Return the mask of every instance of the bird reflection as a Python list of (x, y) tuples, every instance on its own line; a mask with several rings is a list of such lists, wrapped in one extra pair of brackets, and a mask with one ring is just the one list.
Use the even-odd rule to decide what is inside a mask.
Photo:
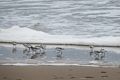
[(31, 57), (30, 59), (34, 59), (40, 57), (41, 58), (45, 57), (46, 53), (45, 55), (45, 52), (35, 52)]
[(17, 44), (18, 43), (14, 42), (13, 41), (12, 46), (13, 44), (12, 53), (16, 53), (17, 52), (17, 48), (16, 47)]
[(17, 48), (13, 48), (12, 51), (12, 53), (16, 53), (17, 52)]
[(39, 54), (36, 53), (34, 54), (30, 57), (30, 59), (34, 59), (38, 57)]

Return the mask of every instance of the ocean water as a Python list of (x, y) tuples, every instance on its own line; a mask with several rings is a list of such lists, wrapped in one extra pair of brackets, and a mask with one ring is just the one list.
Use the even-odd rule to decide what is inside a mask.
[(9, 28), (15, 25), (22, 27), (27, 27), (36, 30), (51, 34), (52, 35), (74, 35), (88, 37), (101, 37), (106, 36), (104, 37), (110, 36), (119, 37), (120, 35), (120, 1), (118, 0), (74, 0), (0, 0), (0, 28)]
[[(45, 49), (45, 54), (42, 55), (38, 54), (37, 55), (35, 58), (31, 59), (32, 56), (36, 54), (32, 51), (28, 52), (24, 52), (26, 48), (17, 46), (15, 51), (14, 48), (10, 45), (9, 47), (5, 46), (0, 46), (0, 65), (12, 65), (21, 66), (28, 65), (26, 66), (33, 65), (70, 65), (83, 66), (87, 66), (100, 67), (98, 66), (105, 67), (118, 67), (120, 65), (119, 61), (120, 63), (120, 54), (114, 51), (110, 50), (107, 51), (105, 55), (105, 58), (101, 60), (95, 60), (95, 57), (94, 56), (90, 56), (90, 49), (87, 47), (86, 49), (81, 47), (77, 47), (75, 49), (75, 47), (73, 48), (69, 46), (70, 47), (65, 46), (67, 47), (64, 46), (64, 50), (61, 52), (63, 52), (62, 57), (58, 57), (57, 54), (55, 47), (56, 46), (52, 47), (47, 47), (46, 51)], [(62, 45), (61, 47), (63, 47)]]
[[(59, 43), (59, 42), (66, 43), (84, 44), (91, 45), (99, 45), (116, 46), (120, 46), (120, 1), (118, 0), (0, 0), (0, 41), (4, 41), (29, 42), (45, 42), (54, 43), (52, 42)], [(38, 63), (42, 64), (46, 63), (49, 64), (60, 63), (75, 64), (92, 65), (90, 64), (105, 65), (119, 65), (120, 59), (120, 50), (109, 50), (108, 51), (109, 54), (106, 55), (105, 60), (98, 62), (94, 61), (94, 57), (93, 59), (89, 54), (89, 49), (85, 49), (81, 48), (77, 49), (73, 48), (66, 48), (62, 59), (56, 59), (56, 53), (54, 49), (54, 48), (47, 49), (46, 55), (41, 57), (41, 56), (35, 59), (30, 59), (30, 55), (26, 54), (23, 54), (23, 49), (25, 48), (18, 48), (17, 52), (16, 53), (12, 53), (12, 47), (4, 47), (0, 45), (0, 58), (1, 62), (0, 63), (4, 62), (7, 64), (8, 61), (12, 63), (16, 62), (25, 63), (23, 62), (30, 63)]]

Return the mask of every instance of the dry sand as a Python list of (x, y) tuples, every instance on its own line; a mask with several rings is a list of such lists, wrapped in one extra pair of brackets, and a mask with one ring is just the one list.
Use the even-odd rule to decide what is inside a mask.
[(43, 65), (45, 66), (40, 65), (42, 66), (0, 66), (0, 80), (120, 80), (120, 68), (110, 68), (94, 67), (88, 67), (72, 66), (49, 66)]

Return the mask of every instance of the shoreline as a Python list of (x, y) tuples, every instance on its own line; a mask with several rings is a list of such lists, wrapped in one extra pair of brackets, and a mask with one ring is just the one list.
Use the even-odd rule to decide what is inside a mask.
[[(61, 59), (58, 58), (58, 60), (56, 56), (55, 49), (54, 51), (55, 46), (47, 46), (47, 48), (45, 56), (42, 57), (38, 55), (38, 58), (34, 59), (29, 59), (31, 58), (24, 53), (23, 52), (24, 48), (23, 47), (25, 46), (20, 47), (22, 46), (17, 46), (17, 51), (16, 53), (12, 53), (12, 48), (13, 46), (9, 47), (5, 47), (2, 49), (6, 55), (2, 54), (1, 53), (1, 57), (0, 66), (1, 64), (3, 65), (7, 65), (20, 66), (24, 65), (28, 66), (26, 65), (30, 66), (28, 65), (32, 66), (30, 65), (34, 66), (32, 65), (37, 66), (45, 65), (52, 66), (50, 65), (57, 66), (55, 65), (59, 66), (63, 65), (64, 66), (69, 65), (67, 66), (71, 65), (80, 66), (85, 66), (100, 67), (120, 67), (120, 66), (119, 62), (115, 62), (115, 61), (114, 59), (112, 63), (111, 58), (112, 56), (109, 57), (107, 61), (107, 57), (106, 60), (99, 61), (92, 59), (92, 58), (89, 54), (89, 52), (87, 48), (86, 47), (80, 48), (81, 47), (77, 48), (69, 48), (69, 46), (63, 46), (61, 47), (65, 47), (65, 52), (64, 50), (63, 58)], [(114, 54), (117, 56), (118, 56), (119, 59), (119, 55), (116, 55), (117, 53)], [(75, 57), (77, 58), (76, 59), (72, 58)], [(79, 56), (81, 57), (76, 57), (77, 56), (76, 55)], [(31, 54), (32, 56), (32, 53), (28, 53)], [(100, 48), (95, 48), (98, 49)], [(107, 55), (109, 56), (108, 53)], [(11, 54), (10, 52), (11, 50)], [(14, 59), (13, 57), (14, 55)], [(4, 57), (6, 58), (3, 58)]]
[(89, 67), (102, 68), (120, 68), (120, 65), (113, 65), (107, 64), (109, 65), (103, 64), (77, 64), (73, 63), (75, 64), (65, 63), (28, 63), (14, 62), (9, 62), (11, 63), (5, 62), (7, 63), (0, 63), (0, 66), (17, 66), (15, 67), (19, 66), (17, 67), (22, 66), (20, 67), (24, 66), (22, 67), (27, 66), (25, 67), (29, 66), (27, 67), (32, 66), (69, 66), (82, 67)]
[(30, 41), (26, 42), (22, 42), (12, 41), (0, 41), (0, 44), (11, 44), (16, 43), (20, 45), (25, 44), (30, 44), (35, 45), (42, 44), (52, 46), (59, 46), (57, 45), (62, 46), (78, 46), (89, 47), (91, 45), (97, 47), (106, 47), (115, 48), (119, 48), (120, 46), (120, 45), (105, 45), (101, 44), (103, 45), (99, 44), (85, 43), (80, 42), (82, 43), (78, 42), (80, 43), (76, 42), (69, 42), (71, 43), (65, 42), (67, 43), (59, 42), (28, 42)]
[(119, 80), (120, 78), (120, 68), (109, 68), (111, 67), (107, 68), (99, 67), (78, 66), (50, 66), (46, 65), (34, 66), (10, 66), (6, 65), (8, 66), (3, 65), (1, 66), (0, 64), (0, 80), (5, 80), (3, 79), (10, 80)]

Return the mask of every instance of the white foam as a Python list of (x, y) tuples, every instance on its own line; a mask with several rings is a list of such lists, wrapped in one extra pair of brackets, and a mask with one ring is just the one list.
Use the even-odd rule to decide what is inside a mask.
[(7, 65), (20, 66), (35, 66), (35, 64), (30, 64), (20, 63), (16, 63), (12, 64), (10, 63), (6, 63), (1, 65)]
[(34, 64), (22, 63), (6, 63), (1, 65), (7, 65), (20, 66), (34, 66), (45, 65), (58, 66), (70, 66), (71, 65), (78, 66), (80, 64), (72, 64), (60, 63), (50, 63), (48, 64), (44, 63), (38, 64)]
[(101, 45), (105, 46), (103, 45), (108, 46), (120, 46), (120, 37), (111, 37), (113, 36), (106, 37), (102, 37), (86, 38), (79, 36), (62, 35), (52, 35), (45, 33), (41, 31), (37, 31), (24, 27), (25, 28), (21, 28), (18, 26), (13, 26), (12, 28), (4, 29), (0, 29), (0, 41), (9, 41), (24, 42), (38, 42), (42, 43), (40, 42), (47, 43), (58, 43), (67, 44), (65, 43), (72, 44), (77, 44), (92, 45)]
[(0, 64), (0, 65), (11, 66), (81, 66), (85, 67), (83, 66), (92, 67), (118, 67), (118, 65), (100, 65), (98, 64), (99, 65), (95, 64), (83, 64), (85, 65), (79, 64), (74, 64), (60, 63), (46, 63), (48, 64), (44, 63), (39, 63), (35, 64), (23, 63), (2, 63), (4, 64)]
[(102, 61), (98, 61), (94, 60), (89, 62), (91, 64), (103, 64), (103, 62)]
[(56, 63), (44, 64), (44, 63), (40, 65), (45, 65), (58, 66), (69, 66), (74, 65), (75, 66), (79, 66), (79, 64), (73, 64), (61, 63)]

